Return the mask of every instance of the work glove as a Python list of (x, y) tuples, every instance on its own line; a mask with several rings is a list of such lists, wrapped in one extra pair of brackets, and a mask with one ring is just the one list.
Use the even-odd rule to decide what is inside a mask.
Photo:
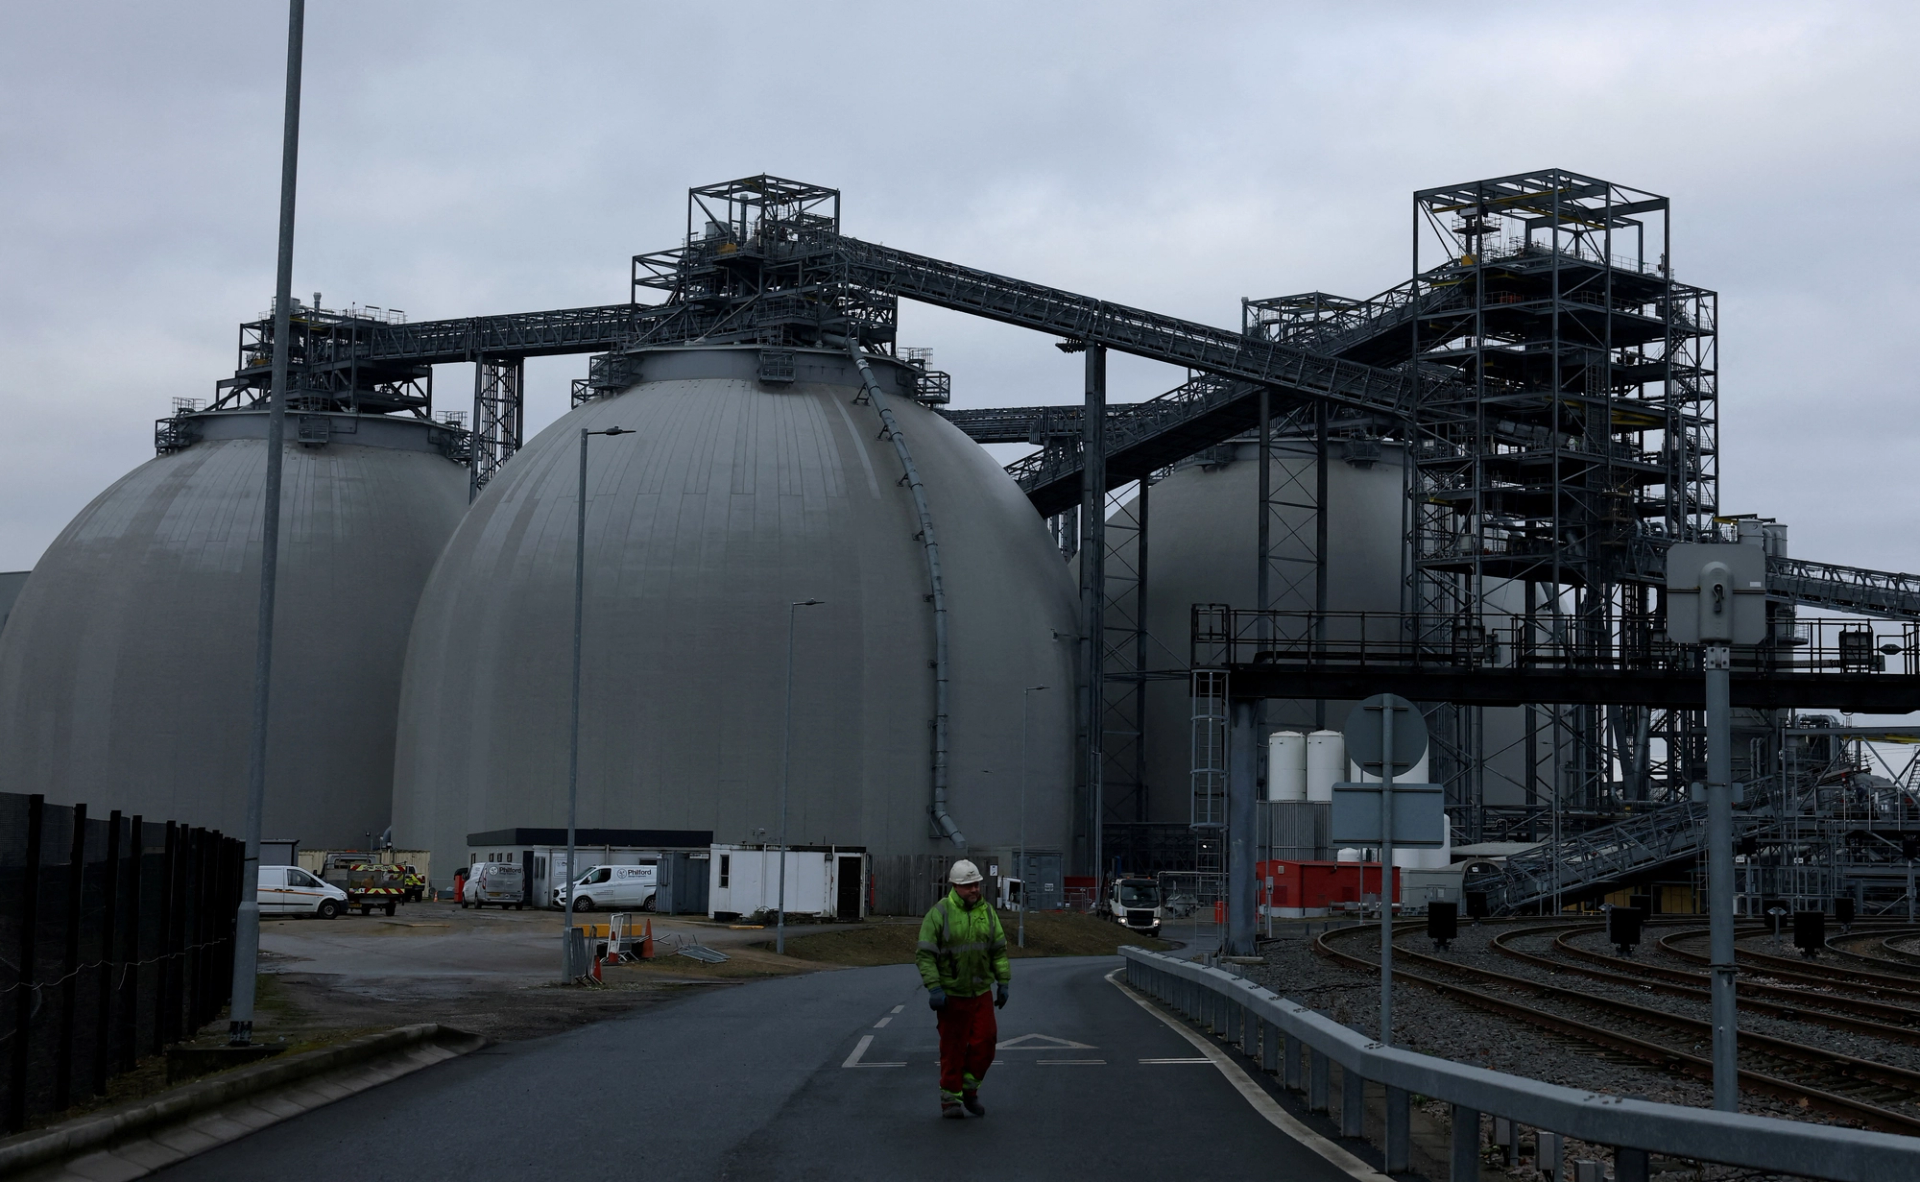
[(941, 986), (935, 985), (929, 989), (929, 1008), (935, 1011), (943, 1009), (947, 1002), (947, 997)]
[(996, 986), (995, 1003), (995, 1008), (1003, 1008), (1007, 1003), (1009, 995), (1009, 985), (1006, 983), (1000, 983)]

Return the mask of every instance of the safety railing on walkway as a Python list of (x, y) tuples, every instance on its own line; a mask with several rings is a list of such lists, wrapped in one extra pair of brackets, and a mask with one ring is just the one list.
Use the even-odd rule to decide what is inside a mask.
[(1410, 1108), (1414, 1095), (1445, 1101), (1452, 1108), (1451, 1177), (1478, 1179), (1482, 1113), (1537, 1130), (1615, 1149), (1614, 1182), (1648, 1182), (1650, 1154), (1846, 1182), (1920, 1177), (1920, 1138), (1644, 1101), (1569, 1088), (1389, 1047), (1259, 985), (1220, 969), (1130, 947), (1122, 949), (1128, 985), (1183, 1014), (1253, 1059), (1292, 1091), (1304, 1091), (1310, 1110), (1328, 1112), (1332, 1064), (1342, 1067), (1341, 1136), (1363, 1137), (1366, 1082), (1385, 1087), (1384, 1158), (1388, 1173), (1409, 1168)]

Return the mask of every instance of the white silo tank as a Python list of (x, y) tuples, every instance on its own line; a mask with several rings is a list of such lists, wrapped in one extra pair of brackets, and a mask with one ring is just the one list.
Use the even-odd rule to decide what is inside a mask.
[[(438, 865), (464, 862), (468, 833), (566, 825), (571, 648), (580, 431), (621, 427), (636, 434), (590, 440), (579, 755), (579, 825), (594, 828), (710, 833), (717, 843), (778, 842), (785, 657), (791, 609), (795, 657), (788, 819), (792, 844), (862, 846), (875, 859), (956, 855), (930, 826), (935, 658), (927, 560), (911, 488), (850, 358), (841, 350), (792, 350), (795, 381), (763, 382), (757, 346), (666, 348), (628, 355), (639, 376), (629, 389), (582, 404), (529, 442), (473, 504), (423, 592), (407, 660), (395, 778), (395, 840), (432, 847)], [(1011, 849), (1020, 838), (1023, 699), (1027, 702), (1026, 834), (1030, 849), (1069, 852), (1077, 592), (1031, 503), (987, 453), (934, 411), (913, 401), (909, 366), (876, 357), (873, 367), (925, 485), (943, 570), (951, 652), (949, 810), (973, 851)]]
[(1320, 730), (1307, 735), (1305, 747), (1306, 757), (1305, 767), (1307, 800), (1317, 802), (1331, 802), (1334, 784), (1344, 779), (1348, 766), (1343, 733), (1332, 730)]
[[(48, 800), (240, 832), (244, 828), (266, 460), (264, 410), (209, 411), (183, 420), (190, 444), (146, 462), (95, 498), (52, 543), (28, 579), (0, 638), (0, 791), (45, 794)], [(359, 848), (389, 825), (396, 709), (407, 636), (420, 590), (467, 503), (467, 469), (448, 457), (454, 433), (423, 419), (326, 412), (287, 416), (263, 834), (315, 848)]]
[(1299, 802), (1307, 800), (1306, 735), (1297, 731), (1281, 731), (1270, 735), (1268, 753), (1268, 800), (1276, 802)]
[[(1406, 783), (1428, 783), (1430, 774), (1430, 752), (1422, 755), (1405, 774), (1396, 776), (1396, 781)], [(1363, 772), (1359, 765), (1348, 761), (1349, 778), (1353, 782), (1378, 782), (1383, 778), (1376, 774)]]

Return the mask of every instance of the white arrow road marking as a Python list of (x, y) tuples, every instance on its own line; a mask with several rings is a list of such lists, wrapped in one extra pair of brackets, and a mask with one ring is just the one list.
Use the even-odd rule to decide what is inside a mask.
[(1036, 1033), (1021, 1036), (997, 1043), (997, 1050), (1031, 1050), (1038, 1051), (1096, 1049), (1088, 1044)]
[(1357, 1182), (1392, 1182), (1389, 1178), (1332, 1141), (1314, 1131), (1289, 1113), (1221, 1049), (1166, 1014), (1123, 982), (1124, 969), (1116, 969), (1105, 978), (1133, 1001), (1184, 1038), (1211, 1061), (1250, 1105), (1271, 1124), (1321, 1156)]
[(852, 1052), (843, 1063), (843, 1068), (874, 1067), (903, 1067), (908, 1064), (901, 1062), (862, 1062), (863, 1057), (875, 1038), (872, 1034), (863, 1035)]

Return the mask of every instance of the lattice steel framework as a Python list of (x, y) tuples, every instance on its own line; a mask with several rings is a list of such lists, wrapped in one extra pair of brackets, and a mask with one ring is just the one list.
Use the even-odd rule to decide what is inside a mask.
[(470, 462), (470, 500), (474, 498), (524, 443), (524, 358), (482, 358), (476, 363), (472, 422), (474, 426)]

